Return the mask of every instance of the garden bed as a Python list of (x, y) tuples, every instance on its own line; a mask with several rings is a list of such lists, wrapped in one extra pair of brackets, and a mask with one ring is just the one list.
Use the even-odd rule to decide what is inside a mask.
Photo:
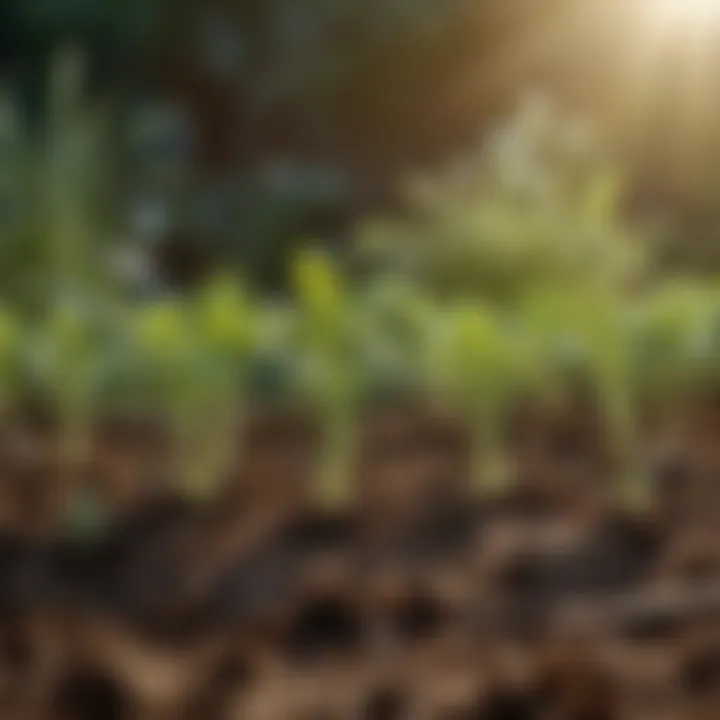
[(167, 454), (162, 432), (125, 424), (99, 427), (90, 468), (94, 488), (102, 488), (113, 520), (78, 535), (63, 532), (62, 514), (22, 499), (23, 482), (62, 483), (52, 466), (53, 431), (34, 425), (35, 443), (9, 461), (9, 447), (19, 452), (17, 431), (6, 435), (2, 494), (4, 539), (0, 564), (3, 617), (0, 656), (5, 680), (0, 696), (4, 717), (41, 719), (142, 718), (302, 719), (457, 718), (712, 718), (719, 707), (720, 555), (709, 509), (695, 502), (699, 488), (711, 489), (717, 473), (699, 447), (655, 468), (656, 502), (638, 510), (618, 507), (596, 424), (576, 412), (552, 421), (522, 413), (507, 453), (516, 460), (516, 484), (490, 498), (471, 491), (471, 449), (461, 424), (416, 405), (396, 404), (374, 409), (366, 418), (357, 465), (357, 499), (343, 508), (322, 510), (311, 492), (318, 434), (304, 413), (271, 411), (248, 413), (242, 436), (243, 457), (221, 492), (205, 502), (189, 501), (166, 485), (150, 483)]

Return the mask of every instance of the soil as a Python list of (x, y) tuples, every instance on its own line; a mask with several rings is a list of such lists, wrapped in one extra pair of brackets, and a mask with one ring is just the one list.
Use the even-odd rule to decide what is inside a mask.
[[(689, 441), (653, 463), (654, 502), (632, 511), (615, 503), (611, 457), (598, 424), (581, 408), (550, 416), (523, 411), (508, 434), (517, 481), (501, 495), (486, 498), (471, 491), (469, 440), (461, 424), (439, 412), (408, 404), (374, 408), (364, 421), (357, 467), (357, 502), (332, 514), (316, 506), (312, 486), (319, 443), (318, 428), (299, 411), (253, 411), (239, 432), (238, 456), (219, 495), (205, 502), (183, 500), (168, 481), (169, 440), (161, 425), (138, 420), (98, 424), (87, 466), (71, 480), (57, 465), (57, 436), (51, 423), (23, 422), (3, 431), (0, 449), (0, 716), (20, 720), (214, 720), (523, 720), (705, 719), (718, 717), (720, 705), (720, 542), (712, 520), (720, 488), (720, 466), (713, 433), (688, 432)], [(93, 532), (69, 532), (62, 500), (78, 489), (91, 490), (108, 512)]]

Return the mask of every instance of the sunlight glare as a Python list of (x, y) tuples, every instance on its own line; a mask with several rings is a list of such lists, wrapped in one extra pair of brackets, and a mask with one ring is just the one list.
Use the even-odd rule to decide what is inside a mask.
[(673, 24), (686, 25), (695, 25), (702, 24), (712, 21), (720, 21), (720, 0), (650, 0), (651, 4), (655, 6), (657, 15), (660, 20)]

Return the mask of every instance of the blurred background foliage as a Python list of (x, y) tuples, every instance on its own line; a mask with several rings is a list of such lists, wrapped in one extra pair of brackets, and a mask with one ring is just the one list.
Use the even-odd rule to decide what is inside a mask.
[(407, 212), (404, 217), (365, 221), (359, 232), (358, 249), (381, 269), (410, 276), (443, 294), (480, 295), (496, 300), (517, 301), (531, 285), (625, 288), (642, 279), (647, 269), (649, 253), (637, 231), (626, 221), (623, 204), (624, 180), (599, 152), (599, 147), (583, 125), (555, 115), (553, 108), (541, 97), (531, 98), (492, 135), (436, 176), (415, 178), (407, 187)]
[[(651, 215), (663, 230), (655, 233), (659, 262), (693, 268), (717, 268), (715, 215), (718, 133), (690, 132), (691, 109), (676, 98), (681, 77), (667, 73), (658, 87), (648, 87), (643, 108), (637, 105), (630, 69), (643, 28), (634, 15), (646, 0), (5, 0), (0, 4), (0, 82), (7, 100), (0, 115), (2, 222), (16, 224), (23, 204), (11, 195), (27, 185), (9, 180), (16, 165), (26, 174), (31, 164), (22, 153), (37, 154), (53, 115), (47, 98), (57, 51), (70, 45), (82, 52), (87, 61), (84, 106), (94, 125), (102, 125), (102, 148), (91, 152), (103, 180), (103, 200), (94, 199), (96, 233), (124, 246), (123, 268), (153, 267), (152, 286), (195, 284), (209, 269), (230, 263), (244, 266), (252, 281), (269, 290), (286, 289), (288, 253), (309, 239), (329, 240), (338, 249), (360, 234), (363, 243), (372, 232), (354, 226), (368, 216), (390, 218), (381, 225), (394, 236), (385, 251), (408, 258), (406, 238), (418, 230), (412, 219), (406, 219), (406, 188), (411, 187), (410, 214), (422, 215), (422, 237), (449, 232), (451, 253), (423, 261), (461, 285), (473, 282), (482, 251), (475, 242), (475, 264), (458, 251), (461, 237), (473, 223), (473, 234), (531, 238), (537, 260), (551, 261), (539, 238), (563, 225), (565, 234), (596, 236), (575, 259), (563, 258), (567, 272), (605, 242), (626, 248), (604, 256), (626, 269), (627, 245), (619, 242), (626, 214)], [(488, 147), (501, 120), (512, 115), (517, 98), (534, 87), (557, 99), (559, 108), (591, 119), (602, 135), (607, 156), (594, 161), (587, 203), (607, 206), (601, 220), (588, 220), (566, 193), (564, 207), (543, 206), (542, 218), (527, 212), (527, 189), (507, 188), (518, 181), (495, 177), (494, 190), (483, 190), (480, 205), (468, 193), (476, 175), (488, 183)], [(504, 258), (492, 257), (498, 271), (518, 251), (513, 243), (503, 243)], [(625, 188), (616, 191), (613, 175), (621, 165), (627, 171)], [(32, 254), (33, 243), (10, 244), (13, 253)], [(518, 145), (507, 153), (535, 153)], [(607, 169), (609, 156), (618, 159), (617, 168)], [(522, 204), (524, 220), (512, 220)], [(442, 218), (453, 213), (453, 229)]]

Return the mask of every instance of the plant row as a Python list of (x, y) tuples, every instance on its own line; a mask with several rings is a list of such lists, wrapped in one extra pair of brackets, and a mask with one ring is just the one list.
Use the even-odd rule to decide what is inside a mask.
[(646, 413), (671, 416), (712, 394), (720, 368), (720, 287), (678, 281), (628, 299), (593, 287), (536, 286), (506, 306), (465, 299), (440, 300), (396, 276), (366, 285), (349, 283), (324, 254), (308, 251), (294, 264), (295, 294), (287, 303), (257, 299), (234, 279), (218, 278), (191, 295), (131, 304), (99, 293), (88, 297), (65, 295), (43, 313), (30, 317), (5, 309), (0, 316), (0, 400), (5, 419), (27, 406), (40, 407), (58, 420), (69, 456), (82, 454), (94, 422), (107, 416), (143, 415), (167, 422), (184, 453), (183, 465), (198, 489), (210, 481), (237, 439), (233, 429), (251, 403), (299, 405), (311, 412), (323, 430), (323, 488), (339, 497), (352, 464), (362, 410), (377, 399), (404, 395), (455, 414), (471, 432), (480, 475), (501, 481), (503, 434), (508, 415), (521, 402), (549, 408), (581, 393), (598, 412), (621, 472), (633, 476), (638, 432)]

